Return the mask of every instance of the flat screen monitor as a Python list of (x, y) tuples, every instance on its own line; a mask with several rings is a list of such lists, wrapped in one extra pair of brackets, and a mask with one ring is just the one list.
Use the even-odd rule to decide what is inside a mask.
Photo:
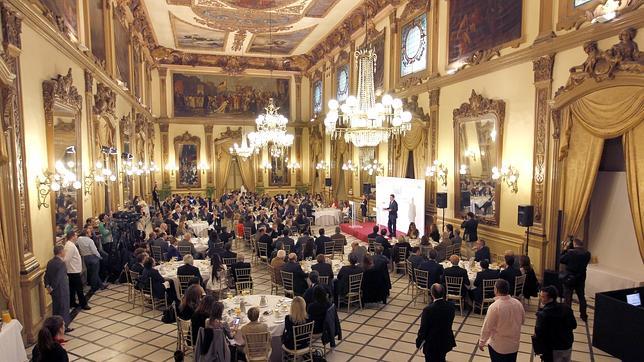
[(635, 293), (633, 294), (628, 294), (626, 297), (628, 305), (629, 304), (633, 306), (640, 307), (641, 305), (641, 300), (640, 295), (639, 293)]

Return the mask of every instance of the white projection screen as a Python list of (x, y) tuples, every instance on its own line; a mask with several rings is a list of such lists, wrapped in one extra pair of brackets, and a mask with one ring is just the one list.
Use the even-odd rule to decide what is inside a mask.
[(394, 194), (398, 205), (398, 217), (396, 227), (398, 232), (406, 233), (410, 222), (414, 222), (422, 235), (425, 229), (424, 220), (425, 207), (424, 203), (425, 197), (425, 180), (421, 179), (414, 179), (376, 176), (376, 193), (377, 223), (386, 227), (388, 219), (388, 211), (382, 210), (388, 207), (390, 194)]

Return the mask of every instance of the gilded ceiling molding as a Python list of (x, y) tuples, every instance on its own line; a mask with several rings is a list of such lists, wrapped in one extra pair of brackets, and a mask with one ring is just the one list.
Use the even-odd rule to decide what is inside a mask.
[(500, 47), (495, 48), (482, 50), (477, 51), (465, 58), (460, 61), (462, 65), (457, 68), (457, 70), (461, 70), (471, 66), (478, 65), (482, 63), (486, 62), (496, 57), (500, 57)]
[(586, 61), (580, 65), (570, 68), (570, 75), (568, 81), (565, 86), (560, 87), (555, 94), (556, 98), (580, 85), (589, 79), (599, 82), (614, 78), (615, 73), (619, 71), (640, 74), (644, 71), (644, 57), (639, 50), (637, 43), (633, 41), (637, 31), (633, 28), (623, 29), (619, 36), (620, 41), (609, 49), (600, 52), (596, 40), (589, 41), (584, 44), (583, 48), (587, 55)]
[(407, 4), (401, 15), (400, 20), (401, 22), (405, 22), (407, 20), (411, 18), (419, 12), (423, 10), (425, 11), (429, 11), (430, 1), (426, 0), (410, 0)]
[(94, 94), (94, 104), (92, 109), (94, 114), (98, 116), (109, 114), (113, 116), (115, 115), (116, 105), (116, 93), (109, 87), (102, 83), (97, 83), (97, 87), (96, 94)]
[(226, 131), (220, 133), (220, 137), (217, 138), (213, 141), (216, 143), (223, 140), (228, 139), (241, 139), (242, 135), (242, 128), (240, 127), (234, 130), (229, 127), (226, 127)]
[(45, 119), (53, 125), (53, 113), (55, 104), (60, 104), (73, 109), (75, 113), (81, 112), (83, 100), (77, 89), (73, 84), (72, 71), (70, 67), (66, 75), (57, 74), (57, 77), (43, 82), (43, 94), (45, 109)]
[(583, 24), (591, 22), (596, 18), (605, 14), (604, 4), (612, 3), (616, 3), (617, 7), (615, 14), (615, 18), (638, 9), (644, 2), (644, 0), (602, 0), (594, 2), (594, 7), (592, 2), (577, 7), (569, 0), (559, 0), (559, 19), (557, 25), (557, 30), (562, 30), (579, 29)]

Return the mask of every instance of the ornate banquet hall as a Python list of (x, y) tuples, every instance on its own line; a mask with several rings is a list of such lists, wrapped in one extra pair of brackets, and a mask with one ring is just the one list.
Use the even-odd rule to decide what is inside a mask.
[(644, 157), (644, 27), (643, 0), (0, 0), (0, 131), (0, 361), (46, 361), (638, 361), (644, 356)]

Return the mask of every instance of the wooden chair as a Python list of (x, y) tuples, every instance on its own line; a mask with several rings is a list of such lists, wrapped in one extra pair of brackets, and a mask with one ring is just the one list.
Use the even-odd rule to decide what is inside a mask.
[(246, 357), (247, 361), (251, 362), (258, 361), (268, 361), (270, 357), (271, 349), (271, 336), (267, 331), (262, 333), (253, 333), (245, 334), (244, 337), (246, 344)]
[(405, 266), (406, 268), (406, 273), (408, 278), (408, 282), (407, 293), (408, 295), (411, 292), (412, 299), (414, 299), (415, 291), (416, 291), (415, 278), (413, 265), (409, 262), (407, 262)]
[(398, 261), (394, 263), (394, 272), (399, 272), (397, 271), (401, 270), (405, 272), (407, 264), (407, 258), (406, 260), (407, 252), (407, 247), (399, 247), (397, 248), (398, 252)]
[(265, 243), (257, 243), (257, 245), (259, 249), (259, 261), (267, 264), (269, 263), (268, 248), (267, 244)]
[(462, 289), (463, 277), (445, 276), (446, 292), (447, 290), (446, 297), (447, 301), (453, 300), (458, 302), (459, 307), (461, 315), (463, 315), (464, 301), (464, 297), (462, 294)]
[(173, 303), (173, 306), (176, 318), (177, 332), (177, 342), (176, 349), (181, 351), (185, 353), (189, 350), (193, 350), (192, 339), (192, 333), (191, 320), (184, 320), (179, 317), (177, 305)]
[(513, 293), (512, 297), (524, 303), (524, 299), (523, 292), (526, 276), (524, 273), (523, 275), (515, 277), (514, 293)]
[(158, 264), (159, 263), (162, 261), (165, 261), (162, 250), (160, 246), (156, 246), (152, 245), (150, 247), (152, 254), (152, 256)]
[(230, 268), (233, 264), (235, 264), (237, 260), (235, 259), (237, 258), (233, 257), (231, 258), (222, 258), (222, 263), (228, 267), (226, 268)]
[(246, 290), (250, 292), (251, 295), (254, 294), (253, 286), (253, 282), (251, 281), (237, 281), (236, 284), (236, 291), (237, 295), (242, 295), (242, 292)]
[(433, 250), (433, 247), (429, 245), (421, 245), (420, 247), (419, 245), (420, 252), (421, 250), (421, 255), (425, 257), (425, 258), (429, 258), (429, 253), (432, 248)]
[(159, 306), (163, 305), (167, 309), (167, 303), (165, 295), (162, 300), (155, 298), (152, 292), (152, 281), (150, 277), (146, 282), (141, 283), (141, 291), (140, 289), (142, 304), (142, 314), (144, 311), (146, 306), (151, 306), (153, 311), (157, 310)]
[(482, 286), (482, 299), (479, 305), (478, 301), (474, 301), (474, 305), (473, 309), (479, 308), (481, 317), (483, 314), (483, 310), (485, 309), (495, 301), (494, 296), (494, 287), (498, 279), (484, 279)]
[(376, 254), (375, 253), (375, 239), (373, 238), (368, 238), (368, 253), (372, 255)]
[(131, 302), (133, 298), (134, 294), (134, 285), (132, 281), (129, 268), (127, 264), (128, 263), (126, 263), (123, 268), (123, 273), (125, 274), (126, 278), (126, 285), (128, 289), (128, 301)]
[(362, 310), (362, 293), (361, 286), (363, 277), (363, 273), (358, 273), (349, 276), (349, 285), (348, 292), (345, 297), (347, 305), (347, 313), (349, 313), (349, 309), (351, 304), (357, 302)]
[(243, 240), (248, 244), (250, 244), (252, 232), (252, 228), (250, 227), (244, 227), (243, 236)]
[(182, 257), (186, 255), (191, 255), (191, 247), (189, 246), (177, 246), (177, 249), (179, 253)]
[(329, 241), (331, 242), (325, 242), (324, 245), (324, 253), (325, 257), (332, 259), (334, 258), (335, 248), (335, 242), (333, 241)]
[(128, 269), (129, 275), (129, 280), (131, 281), (132, 285), (132, 300), (133, 307), (136, 307), (137, 293), (141, 297), (140, 292), (138, 289), (138, 282), (140, 275), (140, 274), (134, 271), (132, 271)]
[(179, 294), (177, 297), (181, 300), (185, 292), (189, 286), (191, 281), (196, 278), (194, 275), (177, 275), (177, 277), (179, 281)]
[(277, 278), (276, 270), (269, 264), (268, 263), (270, 278), (271, 276), (271, 295), (273, 294), (273, 290), (275, 290), (275, 295), (279, 295), (279, 289), (281, 286)]
[(323, 284), (329, 286), (329, 281), (330, 277), (328, 276), (319, 276), (318, 278), (319, 284)]
[(236, 268), (235, 271), (235, 280), (236, 282), (245, 281), (250, 281), (252, 280), (251, 275), (251, 268)]
[(256, 236), (251, 236), (251, 253), (252, 251), (251, 257), (251, 261), (252, 263), (256, 263), (258, 262), (257, 243), (255, 237)]
[(295, 297), (294, 290), (293, 273), (290, 272), (280, 271), (282, 280), (283, 292), (284, 290), (284, 296), (287, 297), (293, 298)]
[[(429, 280), (429, 272), (424, 270), (414, 269), (415, 280), (416, 288), (419, 294), (422, 293), (423, 297), (423, 302), (426, 303), (429, 297), (430, 287), (428, 284)], [(418, 294), (414, 300), (414, 305), (415, 307)]]
[[(314, 322), (311, 322), (293, 326), (294, 343), (295, 349), (290, 349), (283, 345), (282, 346), (283, 354), (282, 361), (286, 361), (293, 360), (291, 361), (304, 360), (313, 361), (312, 348), (311, 344), (313, 331)], [(297, 349), (297, 346), (302, 344), (308, 345), (302, 349)]]
[(343, 259), (344, 261), (344, 248), (346, 240), (343, 235), (343, 238), (337, 237), (331, 239), (334, 241), (334, 255), (340, 255), (342, 261)]

